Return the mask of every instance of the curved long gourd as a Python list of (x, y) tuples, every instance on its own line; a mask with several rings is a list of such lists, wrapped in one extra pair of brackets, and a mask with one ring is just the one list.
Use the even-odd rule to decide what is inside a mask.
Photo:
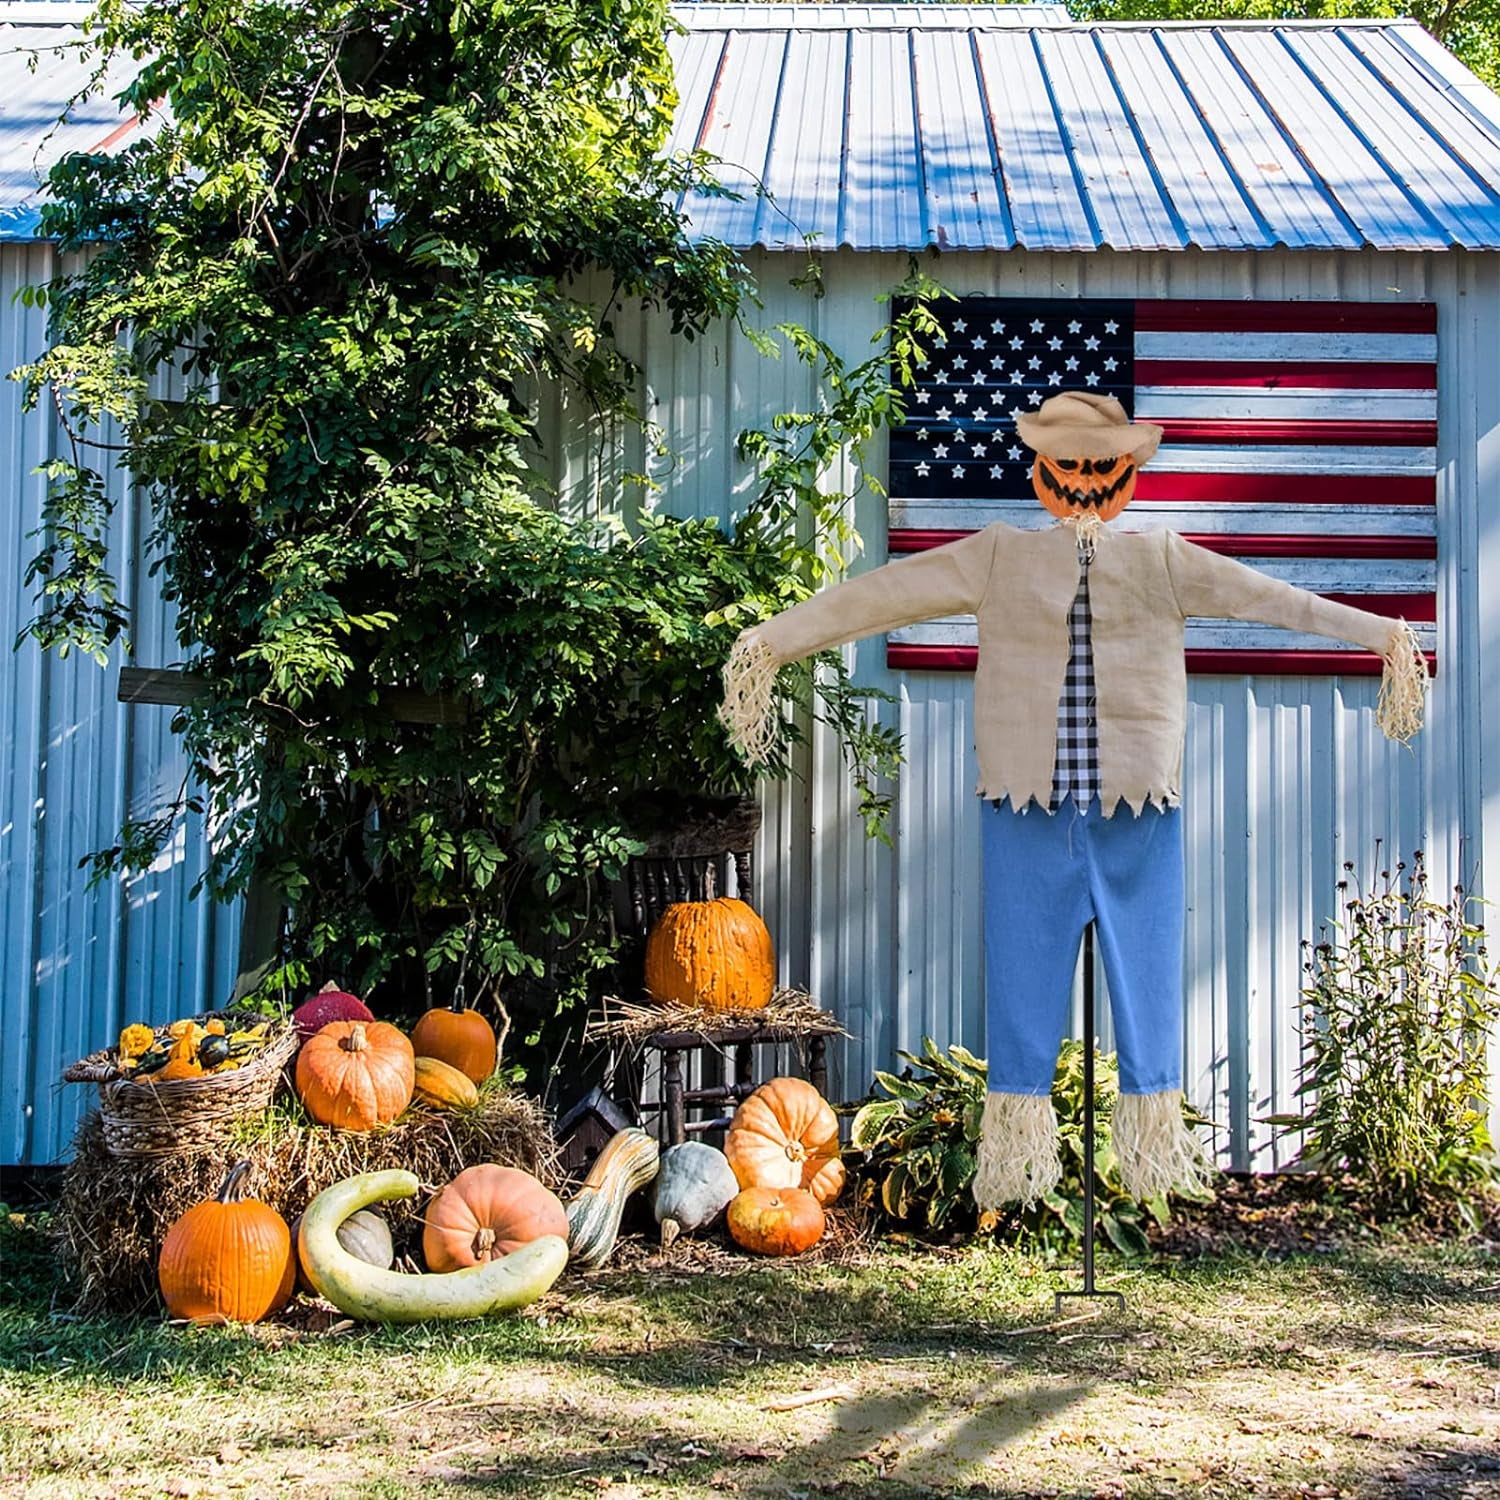
[(411, 1172), (395, 1169), (358, 1175), (335, 1184), (315, 1197), (301, 1216), (298, 1237), (299, 1259), (317, 1291), (346, 1315), (364, 1320), (397, 1323), (478, 1317), (523, 1306), (544, 1295), (568, 1264), (568, 1243), (558, 1235), (543, 1236), (501, 1258), (453, 1272), (415, 1275), (376, 1268), (353, 1257), (338, 1241), (337, 1228), (352, 1212), (377, 1202), (413, 1197), (419, 1190), (419, 1179)]

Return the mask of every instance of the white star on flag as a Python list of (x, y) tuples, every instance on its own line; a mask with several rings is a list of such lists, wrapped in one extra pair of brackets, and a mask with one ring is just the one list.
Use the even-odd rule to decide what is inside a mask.
[(954, 331), (961, 333), (966, 331), (967, 327), (966, 321), (962, 319), (957, 319), (952, 326)]
[(1033, 320), (1030, 325), (1030, 331), (1036, 333), (1040, 333), (1044, 331), (1044, 323), (1040, 320)]
[(1033, 356), (1028, 359), (1028, 368), (1032, 370), (1039, 370), (1041, 363), (1039, 357)]
[(930, 393), (925, 390), (918, 390), (915, 394), (916, 402), (920, 405), (927, 405)]
[(1104, 328), (1106, 333), (1112, 335), (1118, 332), (1119, 325), (1117, 321), (1111, 320), (1105, 323)]
[(1000, 481), (1003, 477), (1003, 469), (998, 466), (991, 466), (989, 472), (989, 478)]
[(1055, 352), (1061, 349), (1063, 342), (1061, 338), (1054, 336), (1048, 340), (1048, 348)]
[(947, 457), (949, 450), (947, 443), (939, 443), (934, 448), (933, 452), (936, 459), (943, 459)]
[(1098, 350), (1101, 341), (1096, 337), (1091, 337), (1085, 340), (1085, 346), (1086, 350), (1093, 351)]
[(1112, 357), (1104, 360), (1104, 370), (1112, 372), (1117, 368), (1118, 362)]
[(952, 413), (951, 408), (945, 406), (937, 411), (936, 416), (939, 421), (947, 422), (951, 419)]
[(1005, 331), (1006, 325), (1004, 321), (1000, 320), (996, 320), (991, 325), (992, 333), (1000, 334)]
[(952, 398), (957, 405), (967, 405), (968, 393), (961, 390), (954, 392)]
[(1074, 371), (1078, 369), (1079, 362), (1076, 358), (1070, 356), (1065, 362), (1065, 368), (1069, 371)]
[(961, 371), (967, 368), (967, 360), (960, 356), (953, 361), (952, 369)]
[(1075, 320), (1068, 323), (1068, 332), (1075, 334), (1081, 332), (1082, 324)]
[(1090, 386), (1094, 386), (1098, 385), (1100, 377), (1096, 372), (1090, 371), (1086, 377), (1086, 383)]
[(1061, 374), (1057, 372), (1050, 372), (1048, 376), (1048, 384), (1054, 386), (1061, 384)]
[(1016, 385), (1024, 384), (1024, 374), (1019, 370), (1012, 373), (1010, 378), (1011, 384)]
[(1024, 343), (1023, 339), (1018, 336), (1013, 336), (1009, 342), (1009, 347), (1015, 350), (1023, 349)]
[(987, 342), (982, 335), (976, 335), (973, 344), (975, 349), (982, 350), (987, 346)]
[(1012, 461), (1017, 461), (1021, 459), (1022, 455), (1022, 450), (1018, 447), (1013, 446), (1008, 451), (1007, 457)]
[(915, 472), (922, 477), (926, 477), (930, 471), (930, 466), (925, 462), (919, 462), (915, 467)]
[(1040, 392), (1032, 391), (1028, 396), (1029, 403), (1034, 406), (1040, 405), (1043, 398)]
[(954, 478), (960, 480), (964, 477), (965, 471), (965, 465), (959, 464), (954, 467), (953, 473)]

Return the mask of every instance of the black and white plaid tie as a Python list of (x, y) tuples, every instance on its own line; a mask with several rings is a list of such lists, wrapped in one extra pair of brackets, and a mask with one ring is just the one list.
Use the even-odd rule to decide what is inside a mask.
[(1088, 574), (1091, 551), (1079, 546), (1080, 571), (1078, 588), (1069, 614), (1070, 657), (1058, 706), (1056, 759), (1050, 809), (1056, 811), (1065, 797), (1071, 794), (1076, 807), (1082, 808), (1101, 793), (1100, 782)]

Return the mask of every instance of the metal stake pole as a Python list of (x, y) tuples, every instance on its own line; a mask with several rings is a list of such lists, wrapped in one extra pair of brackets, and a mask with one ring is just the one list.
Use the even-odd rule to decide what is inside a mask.
[(1084, 1096), (1083, 1127), (1084, 1164), (1083, 1260), (1084, 1284), (1080, 1290), (1054, 1293), (1055, 1312), (1060, 1314), (1064, 1300), (1081, 1297), (1114, 1299), (1123, 1311), (1126, 1298), (1119, 1292), (1095, 1289), (1095, 1078), (1094, 1065), (1095, 1043), (1094, 926), (1091, 921), (1085, 928), (1083, 943), (1083, 1002)]

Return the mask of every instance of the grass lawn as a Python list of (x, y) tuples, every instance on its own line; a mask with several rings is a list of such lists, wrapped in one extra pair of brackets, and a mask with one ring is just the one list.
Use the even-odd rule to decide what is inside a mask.
[(52, 1266), (33, 1220), (0, 1238), (0, 1496), (591, 1496), (1041, 1496), (1500, 1497), (1500, 1268), (1483, 1248), (1354, 1244), (1270, 1261), (1226, 1254), (1132, 1267), (1102, 1256), (1100, 1278), (1129, 1298), (1123, 1317), (1072, 1302), (1055, 1328), (1051, 1291), (1075, 1284), (1078, 1273), (1007, 1251), (882, 1249), (841, 1262), (765, 1264), (693, 1248), (665, 1261), (627, 1244), (624, 1266), (566, 1280), (522, 1317), (391, 1330), (343, 1324), (316, 1309), (258, 1329), (188, 1329), (139, 1320), (84, 1321), (50, 1308)]

